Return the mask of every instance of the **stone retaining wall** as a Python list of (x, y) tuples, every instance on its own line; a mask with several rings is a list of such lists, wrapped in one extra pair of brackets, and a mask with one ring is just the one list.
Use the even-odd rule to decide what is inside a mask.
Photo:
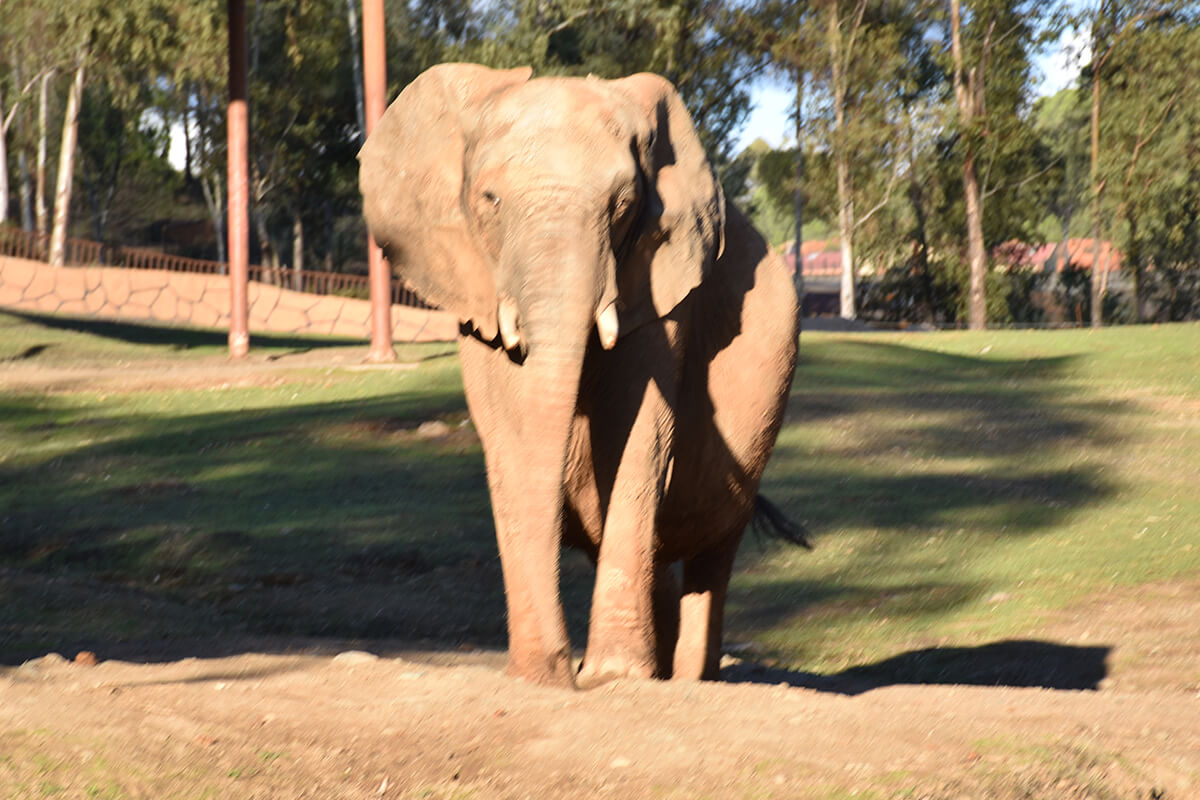
[[(57, 313), (216, 328), (228, 328), (230, 287), (228, 276), (107, 267), (52, 267), (36, 261), (0, 256), (0, 307), (43, 313)], [(251, 333), (285, 333), (322, 334), (370, 339), (370, 305), (367, 300), (303, 293), (250, 281), (248, 286), (249, 326)], [(458, 321), (447, 312), (392, 305), (393, 338), (398, 342), (443, 341), (457, 338)]]

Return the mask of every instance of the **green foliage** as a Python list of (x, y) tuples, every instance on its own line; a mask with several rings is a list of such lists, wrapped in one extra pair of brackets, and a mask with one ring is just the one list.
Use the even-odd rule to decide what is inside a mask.
[(135, 241), (145, 236), (144, 229), (161, 218), (162, 209), (170, 207), (183, 182), (165, 158), (169, 142), (167, 131), (141, 124), (139, 112), (125, 109), (114, 103), (101, 84), (85, 91), (80, 114), (80, 132), (76, 173), (83, 190), (77, 196), (75, 219), (90, 219), (91, 225), (84, 235), (96, 241), (117, 243)]
[(619, 3), (601, 3), (594, 0), (562, 0), (550, 3), (534, 0), (506, 0), (492, 4), (485, 33), (478, 41), (462, 44), (454, 50), (466, 58), (500, 68), (530, 64), (537, 74), (589, 75), (612, 79), (643, 70), (662, 74), (676, 85), (689, 109), (712, 162), (722, 171), (730, 160), (733, 136), (749, 111), (749, 81), (765, 67), (764, 52), (756, 45), (754, 30), (734, 4), (723, 0), (625, 0)]
[(1032, 186), (1038, 194), (1038, 207), (1044, 209), (1047, 214), (1037, 230), (1040, 241), (1059, 241), (1068, 237), (1089, 235), (1089, 159), (1087, 94), (1075, 89), (1069, 88), (1036, 101), (1033, 108), (1033, 126), (1038, 138), (1033, 157), (1043, 171), (1041, 178)]
[(1140, 275), (1152, 264), (1167, 270), (1191, 270), (1200, 267), (1200, 193), (1196, 186), (1200, 178), (1200, 153), (1195, 143), (1200, 137), (1200, 79), (1193, 70), (1179, 68), (1200, 57), (1200, 24), (1181, 24), (1168, 15), (1140, 25), (1113, 47), (1103, 94), (1106, 110), (1101, 128), (1103, 146), (1099, 177), (1106, 185), (1104, 220), (1114, 239), (1118, 233), (1132, 267)]
[[(944, 2), (879, 0), (812, 4), (718, 0), (502, 0), (498, 2), (399, 0), (387, 3), (387, 46), (391, 96), (427, 67), (443, 60), (472, 60), (496, 66), (531, 64), (539, 74), (619, 76), (643, 69), (663, 73), (678, 85), (728, 193), (777, 244), (792, 238), (794, 195), (804, 198), (804, 220), (837, 224), (839, 154), (854, 212), (850, 236), (859, 269), (903, 262), (916, 250), (920, 268), (948, 288), (959, 285), (954, 266), (965, 252), (962, 158), (976, 153), (987, 248), (1018, 238), (1033, 243), (1091, 234), (1093, 186), (1088, 174), (1091, 65), (1082, 65), (1083, 87), (1032, 103), (1031, 62), (1037, 47), (1068, 24), (1097, 40), (1091, 49), (1102, 54), (1099, 183), (1102, 187), (1101, 236), (1118, 244), (1130, 273), (1106, 303), (1130, 319), (1136, 306), (1149, 318), (1192, 314), (1190, 273), (1200, 267), (1200, 73), (1179, 66), (1200, 62), (1200, 25), (1193, 5), (1181, 0), (1094, 4), (1085, 8), (1017, 0), (964, 0), (964, 55), (984, 83), (980, 113), (965, 127), (956, 123)], [(220, 0), (131, 0), (125, 3), (6, 0), (0, 6), (0, 111), (9, 121), (5, 169), (28, 191), (38, 138), (34, 90), (41, 72), (54, 69), (50, 90), (48, 186), (53, 186), (62, 107), (74, 62), (82, 52), (88, 62), (77, 176), (84, 188), (74, 194), (75, 233), (147, 244), (152, 221), (211, 219), (211, 245), (190, 247), (189, 254), (222, 257), (225, 204), (226, 7)], [(304, 232), (305, 262), (333, 269), (362, 269), (363, 236), (354, 157), (359, 134), (347, 0), (263, 0), (247, 6), (251, 73), (254, 257), (290, 261), (297, 222)], [(804, 80), (801, 139), (774, 153), (759, 146), (735, 158), (730, 148), (748, 109), (751, 81), (769, 72), (778, 81)], [(188, 161), (179, 179), (164, 159), (166, 130), (188, 131)], [(1023, 291), (997, 286), (996, 319), (1025, 317), (1010, 302)], [(804, 154), (803, 186), (795, 183), (797, 152)]]

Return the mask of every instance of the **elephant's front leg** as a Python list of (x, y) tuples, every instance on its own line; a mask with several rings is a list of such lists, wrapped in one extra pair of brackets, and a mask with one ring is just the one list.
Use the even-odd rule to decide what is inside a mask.
[(565, 390), (556, 390), (542, 370), (516, 365), (505, 353), (465, 336), (460, 342), (465, 394), (483, 446), (504, 581), (509, 635), (509, 674), (539, 683), (571, 687), (574, 679), (568, 638), (559, 590), (559, 560), (563, 522), (563, 474), (566, 442), (575, 404), (574, 382)]
[(645, 385), (626, 439), (601, 423), (593, 424), (592, 438), (598, 466), (617, 455), (598, 554), (587, 647), (578, 682), (580, 686), (593, 686), (620, 677), (666, 677), (662, 673), (655, 595), (658, 578), (656, 516), (665, 490), (674, 428), (671, 398), (664, 397), (661, 387), (672, 382), (649, 380)]

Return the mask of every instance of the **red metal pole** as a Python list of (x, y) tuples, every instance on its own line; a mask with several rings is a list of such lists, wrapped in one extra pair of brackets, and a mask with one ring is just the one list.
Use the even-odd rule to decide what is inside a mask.
[[(363, 0), (363, 65), (366, 132), (368, 136), (384, 112), (386, 103), (386, 65), (384, 0)], [(369, 285), (371, 301), (371, 346), (366, 359), (371, 362), (388, 362), (396, 360), (392, 337), (391, 310), (392, 279), (390, 268), (374, 238), (369, 236), (368, 247)]]
[(245, 0), (228, 0), (229, 88), (229, 104), (227, 118), (228, 152), (228, 249), (230, 288), (230, 323), (228, 339), (230, 358), (243, 358), (249, 349), (247, 286), (249, 250), (248, 189), (248, 122)]

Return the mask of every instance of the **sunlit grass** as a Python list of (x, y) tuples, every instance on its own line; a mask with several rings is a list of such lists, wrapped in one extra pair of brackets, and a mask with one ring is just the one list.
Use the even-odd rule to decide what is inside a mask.
[(814, 554), (743, 551), (743, 568), (733, 593), (732, 635), (759, 639), (787, 665), (831, 672), (917, 648), (1028, 636), (1052, 611), (1091, 592), (1196, 573), (1200, 562), (1200, 325), (1084, 331), (841, 335), (808, 335), (786, 425), (764, 489), (809, 525), (819, 544)]

